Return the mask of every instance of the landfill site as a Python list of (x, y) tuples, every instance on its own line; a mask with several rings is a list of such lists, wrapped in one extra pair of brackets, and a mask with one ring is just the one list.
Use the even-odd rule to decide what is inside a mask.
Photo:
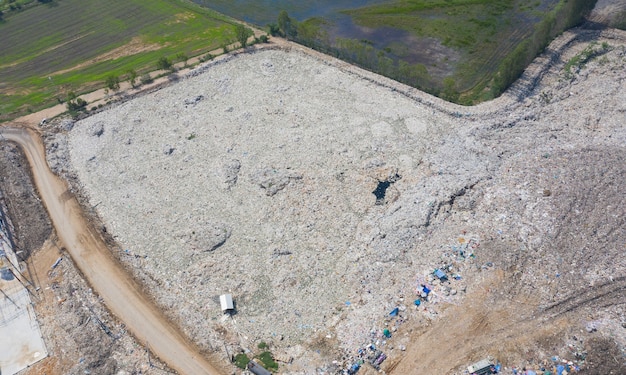
[[(254, 373), (237, 367), (244, 358), (277, 366), (271, 372), (283, 374), (470, 374), (472, 364), (488, 363), (489, 370), (509, 374), (626, 374), (626, 200), (626, 31), (582, 28), (568, 31), (556, 39), (501, 98), (473, 107), (458, 106), (297, 45), (277, 44), (233, 54), (204, 64), (160, 89), (113, 103), (83, 120), (59, 119), (40, 125), (51, 170), (69, 182), (68, 193), (78, 197), (86, 218), (100, 232), (113, 255), (163, 313), (224, 374)], [(39, 355), (49, 357), (31, 365), (19, 374), (161, 374), (175, 371), (150, 352), (150, 344), (136, 339), (87, 284), (56, 237), (30, 179), (25, 157), (15, 145), (2, 143), (2, 188), (27, 273), (36, 285), (34, 307), (45, 344)], [(590, 57), (578, 64), (567, 64), (581, 54)]]

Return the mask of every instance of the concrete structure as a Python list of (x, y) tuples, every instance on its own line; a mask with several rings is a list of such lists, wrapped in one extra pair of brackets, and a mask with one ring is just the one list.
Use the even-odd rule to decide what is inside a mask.
[(0, 205), (0, 268), (5, 270), (4, 274), (12, 276), (0, 278), (0, 375), (12, 375), (20, 371), (47, 356), (47, 352), (31, 302), (29, 292), (24, 285), (27, 281), (21, 274), (17, 257), (13, 251), (10, 227), (2, 209)]

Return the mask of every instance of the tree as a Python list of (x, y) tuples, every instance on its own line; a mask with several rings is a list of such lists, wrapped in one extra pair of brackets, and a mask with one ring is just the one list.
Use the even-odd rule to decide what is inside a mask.
[(157, 62), (157, 69), (162, 70), (172, 70), (173, 66), (171, 61), (167, 58), (165, 57), (161, 57)]
[(248, 38), (253, 35), (253, 34), (252, 30), (248, 28), (241, 24), (237, 24), (235, 27), (235, 31), (236, 37), (240, 44), (242, 48), (246, 48)]
[(133, 88), (136, 87), (137, 72), (133, 69), (129, 69), (127, 72), (128, 80), (131, 85)]
[(77, 112), (82, 110), (86, 107), (87, 103), (86, 101), (81, 98), (77, 97), (77, 95), (73, 92), (69, 92), (67, 96), (67, 101), (66, 105), (70, 113), (74, 116), (78, 113)]
[(267, 30), (269, 35), (270, 34), (272, 36), (276, 36), (280, 34), (280, 29), (277, 23), (271, 23), (267, 25)]
[(142, 84), (149, 84), (153, 82), (153, 80), (149, 73), (144, 73), (140, 78), (141, 85)]
[(283, 10), (279, 13), (278, 20), (278, 26), (281, 32), (284, 36), (288, 38), (292, 38), (296, 36), (296, 29), (292, 21), (285, 10)]
[(120, 82), (119, 77), (112, 74), (111, 74), (106, 77), (105, 85), (108, 89), (116, 91), (119, 90), (120, 86)]

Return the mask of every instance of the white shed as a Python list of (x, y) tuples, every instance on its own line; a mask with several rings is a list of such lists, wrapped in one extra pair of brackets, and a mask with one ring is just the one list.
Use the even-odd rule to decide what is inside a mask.
[(233, 310), (234, 306), (232, 296), (231, 294), (222, 294), (224, 295), (220, 295), (220, 302), (222, 311), (225, 312), (229, 310)]

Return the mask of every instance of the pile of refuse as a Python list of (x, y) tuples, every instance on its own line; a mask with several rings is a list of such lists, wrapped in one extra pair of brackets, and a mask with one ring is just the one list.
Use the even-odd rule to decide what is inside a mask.
[[(391, 309), (379, 324), (382, 328), (374, 329), (370, 331), (368, 342), (358, 348), (352, 353), (348, 354), (341, 375), (354, 375), (367, 363), (376, 370), (380, 370), (382, 364), (389, 356), (383, 351), (394, 349), (389, 340), (401, 329), (402, 324), (413, 318), (417, 318), (419, 314), (430, 320), (436, 319), (438, 313), (436, 305), (442, 303), (450, 304), (455, 303), (458, 298), (466, 292), (466, 286), (461, 275), (463, 271), (475, 264), (476, 257), (475, 252), (480, 245), (479, 239), (472, 237), (468, 238), (464, 236), (458, 238), (457, 243), (446, 247), (442, 255), (440, 264), (434, 266), (430, 272), (416, 276), (411, 287), (415, 294), (412, 299), (412, 309), (404, 304), (399, 304)], [(488, 269), (494, 266), (490, 263), (486, 263), (479, 268)], [(406, 351), (405, 345), (399, 345), (397, 349)], [(404, 296), (398, 300), (403, 301)]]

